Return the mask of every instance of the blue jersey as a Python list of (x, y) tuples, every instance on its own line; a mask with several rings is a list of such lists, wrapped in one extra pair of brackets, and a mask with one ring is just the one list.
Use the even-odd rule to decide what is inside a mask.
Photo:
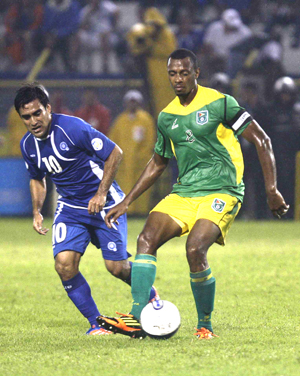
[[(29, 131), (25, 134), (20, 143), (22, 154), (31, 179), (41, 180), (47, 175), (51, 178), (56, 187), (60, 201), (68, 205), (76, 206), (79, 208), (86, 208), (90, 199), (95, 195), (103, 176), (104, 163), (111, 153), (115, 146), (115, 144), (100, 132), (81, 119), (76, 117), (59, 114), (52, 114), (52, 120), (49, 135), (44, 139), (35, 138)], [(116, 182), (114, 181), (108, 192), (105, 208), (111, 207), (122, 201), (124, 194)]]

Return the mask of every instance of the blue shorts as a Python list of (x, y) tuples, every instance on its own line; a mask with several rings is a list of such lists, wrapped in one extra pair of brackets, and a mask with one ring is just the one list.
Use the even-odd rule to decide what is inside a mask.
[(71, 250), (84, 254), (87, 247), (90, 242), (98, 248), (102, 249), (102, 255), (105, 260), (114, 260), (112, 261), (124, 260), (131, 256), (127, 251), (127, 216), (125, 214), (118, 218), (119, 225), (115, 225), (114, 228), (109, 229), (104, 222), (105, 213), (104, 209), (101, 213), (94, 215), (89, 215), (87, 209), (75, 208), (59, 202), (55, 214), (52, 229), (52, 240), (54, 257), (62, 251)]

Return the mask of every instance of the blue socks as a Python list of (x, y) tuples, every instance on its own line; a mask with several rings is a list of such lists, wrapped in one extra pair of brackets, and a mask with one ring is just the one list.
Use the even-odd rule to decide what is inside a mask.
[[(78, 274), (69, 280), (65, 281), (61, 281), (69, 297), (77, 308), (81, 313), (90, 322), (91, 326), (94, 325), (98, 326), (96, 319), (100, 314), (98, 309), (91, 295), (91, 290), (89, 285), (83, 275), (79, 272)], [(130, 262), (131, 269), (128, 277), (124, 282), (131, 286), (131, 282), (132, 262)], [(149, 300), (151, 300), (155, 297), (156, 293), (155, 289), (152, 286), (150, 293)]]
[(90, 287), (85, 279), (80, 272), (76, 276), (71, 279), (66, 281), (61, 281), (69, 297), (77, 308), (82, 314), (83, 316), (87, 318), (91, 325), (99, 326), (95, 318), (100, 315), (100, 314), (96, 305), (91, 295), (91, 291)]

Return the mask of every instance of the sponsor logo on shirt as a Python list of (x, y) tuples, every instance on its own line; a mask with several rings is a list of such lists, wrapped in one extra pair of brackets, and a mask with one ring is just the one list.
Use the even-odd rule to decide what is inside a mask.
[(115, 242), (109, 242), (108, 245), (108, 249), (111, 251), (117, 252), (115, 251), (117, 251), (117, 247)]
[(64, 151), (68, 151), (69, 149), (69, 148), (66, 142), (61, 142), (60, 145), (60, 149)]
[(209, 116), (208, 111), (206, 110), (202, 111), (197, 111), (196, 116), (196, 120), (197, 124), (202, 125), (206, 124), (208, 122)]
[(222, 213), (225, 207), (226, 203), (226, 202), (220, 199), (216, 198), (213, 202), (211, 207), (212, 207), (213, 210), (218, 213)]
[(95, 138), (91, 141), (92, 147), (93, 145), (94, 150), (98, 151), (102, 149), (103, 147), (103, 141), (99, 138)]

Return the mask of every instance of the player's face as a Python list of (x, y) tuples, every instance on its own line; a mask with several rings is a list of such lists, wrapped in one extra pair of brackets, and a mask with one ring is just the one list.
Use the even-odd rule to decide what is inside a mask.
[(20, 111), (20, 116), (28, 131), (34, 136), (38, 138), (45, 138), (48, 134), (50, 128), (51, 122), (51, 107), (49, 103), (45, 108), (37, 98), (35, 100), (26, 104), (20, 108), (19, 113)]
[(189, 57), (182, 59), (169, 59), (167, 69), (168, 67), (168, 73), (170, 82), (177, 96), (187, 96), (191, 91), (197, 87), (197, 79), (200, 72), (199, 68), (195, 69)]

